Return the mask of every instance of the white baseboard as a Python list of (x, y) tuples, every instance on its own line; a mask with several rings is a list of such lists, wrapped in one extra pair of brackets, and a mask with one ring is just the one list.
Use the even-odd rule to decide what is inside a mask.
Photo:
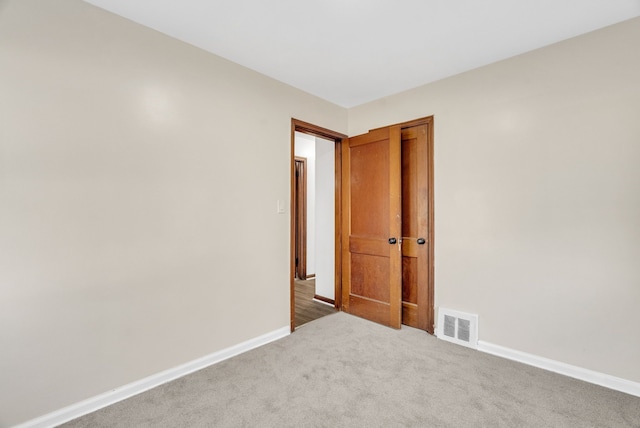
[(51, 428), (136, 395), (163, 384), (253, 349), (284, 337), (290, 335), (290, 327), (287, 326), (214, 353), (173, 368), (158, 373), (72, 405), (15, 426), (13, 428)]
[(331, 307), (335, 307), (336, 306), (332, 304), (318, 299), (314, 298), (311, 300)]
[(479, 340), (477, 349), (482, 352), (512, 360), (584, 381), (629, 394), (640, 397), (640, 383), (635, 382), (599, 372), (594, 371), (553, 360), (489, 343)]

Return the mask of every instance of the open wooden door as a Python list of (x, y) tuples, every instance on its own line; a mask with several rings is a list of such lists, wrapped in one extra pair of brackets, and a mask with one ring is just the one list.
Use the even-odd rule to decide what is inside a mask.
[(343, 141), (342, 152), (342, 310), (398, 329), (401, 323), (434, 333), (434, 272), (433, 147), (433, 118), (425, 118), (385, 128), (381, 128)]
[(343, 140), (342, 149), (342, 235), (342, 309), (346, 312), (395, 328), (400, 328), (402, 312), (401, 297), (402, 266), (401, 239), (401, 126), (394, 126), (370, 131), (369, 133)]

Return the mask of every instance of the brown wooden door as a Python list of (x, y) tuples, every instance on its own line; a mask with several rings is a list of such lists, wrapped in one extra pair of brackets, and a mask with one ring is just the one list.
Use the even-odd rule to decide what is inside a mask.
[(431, 236), (429, 228), (429, 204), (431, 190), (429, 184), (430, 172), (428, 130), (427, 123), (403, 129), (401, 134), (402, 184), (402, 323), (413, 327), (433, 332), (433, 304), (430, 295), (430, 273), (429, 252), (431, 245)]
[(294, 174), (294, 200), (293, 198), (295, 245), (295, 277), (302, 280), (307, 280), (306, 268), (307, 264), (307, 174), (307, 158), (295, 157)]
[(372, 131), (366, 134), (344, 140), (342, 146), (342, 204), (343, 210), (342, 239), (342, 309), (347, 312), (395, 328), (401, 328), (401, 285), (402, 277), (400, 240), (401, 236), (401, 185), (400, 181), (401, 129), (399, 125)]

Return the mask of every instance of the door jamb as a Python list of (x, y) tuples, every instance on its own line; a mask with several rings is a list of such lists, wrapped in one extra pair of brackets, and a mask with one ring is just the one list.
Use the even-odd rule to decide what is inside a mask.
[[(335, 280), (335, 308), (340, 310), (342, 289), (341, 284), (342, 275), (341, 268), (341, 178), (341, 146), (342, 140), (347, 138), (346, 135), (293, 118), (292, 117), (291, 124), (290, 176), (291, 182), (290, 186), (291, 192), (290, 197), (290, 201), (294, 202), (295, 156), (295, 131), (335, 141)], [(292, 333), (295, 329), (295, 286), (294, 282), (295, 272), (295, 236), (293, 210), (291, 210), (290, 227), (290, 328)]]
[(294, 198), (292, 201), (292, 211), (294, 219), (295, 241), (296, 254), (294, 258), (295, 272), (294, 276), (301, 280), (307, 280), (307, 273), (306, 269), (307, 265), (307, 191), (307, 158), (294, 156), (294, 164), (302, 163), (302, 176), (298, 175), (298, 168), (294, 172)]

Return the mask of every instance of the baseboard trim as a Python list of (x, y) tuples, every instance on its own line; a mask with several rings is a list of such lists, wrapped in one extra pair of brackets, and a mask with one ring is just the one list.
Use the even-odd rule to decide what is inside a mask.
[(136, 395), (158, 386), (220, 362), (266, 344), (290, 335), (290, 327), (287, 326), (214, 353), (173, 368), (166, 370), (99, 395), (39, 417), (15, 426), (13, 428), (51, 428)]
[(477, 350), (490, 354), (536, 367), (608, 388), (639, 397), (640, 397), (640, 383), (631, 381), (621, 378), (553, 360), (519, 351), (482, 341), (478, 341)]
[(335, 300), (322, 296), (316, 294), (313, 299), (321, 303), (322, 303), (335, 307)]

